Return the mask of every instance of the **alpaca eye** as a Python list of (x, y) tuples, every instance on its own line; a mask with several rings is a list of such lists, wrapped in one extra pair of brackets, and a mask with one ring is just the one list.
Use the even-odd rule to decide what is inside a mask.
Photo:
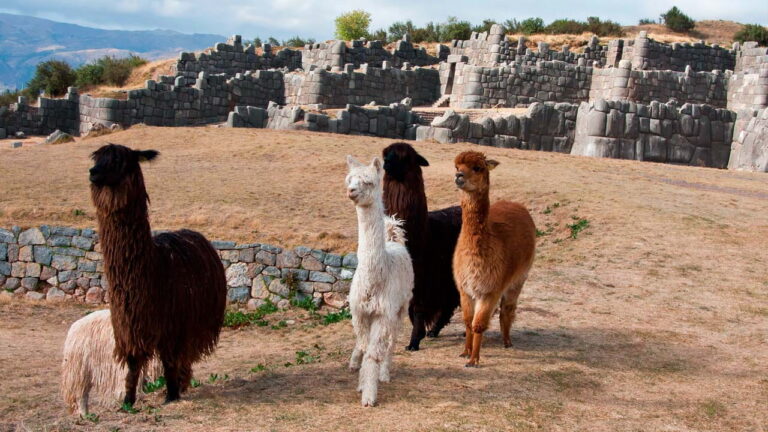
[(473, 171), (479, 173), (481, 170), (482, 169), (478, 166), (474, 166), (476, 167), (473, 167)]

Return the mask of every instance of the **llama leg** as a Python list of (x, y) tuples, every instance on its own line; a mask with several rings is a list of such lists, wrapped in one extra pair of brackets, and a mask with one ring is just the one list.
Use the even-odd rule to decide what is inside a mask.
[(136, 394), (139, 376), (141, 371), (146, 363), (146, 359), (140, 359), (134, 356), (128, 356), (126, 359), (126, 363), (128, 370), (125, 382), (125, 395), (123, 404), (132, 407), (136, 399)]
[(460, 357), (469, 357), (472, 351), (472, 344), (473, 340), (472, 329), (472, 324), (474, 316), (474, 300), (462, 291), (460, 291), (461, 308), (462, 312), (463, 320), (465, 324), (465, 348)]
[(404, 306), (398, 313), (396, 317), (394, 317), (390, 323), (390, 336), (388, 339), (388, 344), (385, 358), (382, 364), (379, 375), (379, 382), (390, 382), (390, 372), (394, 348), (399, 332), (401, 324), (406, 312), (406, 308)]
[(81, 396), (78, 402), (78, 412), (81, 417), (84, 417), (88, 415), (88, 408), (89, 390), (86, 390)]
[(360, 385), (362, 389), (362, 398), (361, 402), (363, 406), (375, 406), (377, 397), (379, 372), (381, 364), (385, 357), (388, 344), (388, 340), (391, 336), (386, 322), (381, 317), (372, 323), (369, 343), (365, 353), (360, 371)]
[(510, 331), (511, 326), (515, 319), (517, 303), (523, 284), (519, 283), (512, 286), (502, 297), (500, 305), (500, 327), (505, 348), (508, 348), (512, 346)]
[(413, 304), (409, 309), (409, 314), (413, 326), (409, 344), (405, 349), (409, 351), (418, 351), (420, 348), (420, 342), (425, 337), (426, 333), (424, 315), (421, 307)]
[(480, 350), (484, 331), (486, 331), (498, 301), (498, 296), (491, 296), (478, 299), (476, 308), (476, 312), (472, 321), (472, 346), (471, 355), (469, 361), (465, 366), (468, 367), (477, 367), (479, 363)]
[(438, 337), (442, 329), (449, 323), (452, 316), (453, 309), (449, 311), (447, 307), (443, 307), (438, 314), (438, 316), (430, 330), (427, 333), (427, 337), (434, 338)]
[(349, 367), (350, 371), (356, 371), (360, 369), (361, 364), (368, 340), (369, 329), (370, 325), (368, 317), (363, 318), (358, 315), (360, 314), (353, 314), (352, 322), (354, 331), (356, 338), (356, 343), (350, 358)]
[(164, 355), (162, 358), (167, 389), (165, 403), (169, 403), (179, 399), (180, 397), (180, 368), (175, 364), (170, 361), (169, 357)]

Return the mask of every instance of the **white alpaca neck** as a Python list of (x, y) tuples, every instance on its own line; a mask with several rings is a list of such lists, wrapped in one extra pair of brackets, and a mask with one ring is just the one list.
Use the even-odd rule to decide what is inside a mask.
[(385, 253), (385, 233), (384, 212), (380, 197), (374, 200), (373, 204), (364, 207), (358, 206), (356, 208), (358, 219), (358, 261), (359, 266), (370, 268), (383, 266), (383, 262), (382, 258)]

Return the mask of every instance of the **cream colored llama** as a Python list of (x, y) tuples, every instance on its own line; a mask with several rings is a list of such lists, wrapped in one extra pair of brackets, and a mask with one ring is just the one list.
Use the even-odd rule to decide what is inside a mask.
[[(70, 326), (64, 345), (60, 391), (70, 413), (76, 410), (82, 417), (89, 413), (89, 404), (107, 407), (117, 406), (119, 400), (124, 396), (127, 368), (119, 364), (114, 356), (115, 342), (109, 309), (93, 312), (78, 320)], [(162, 364), (154, 357), (147, 365), (141, 379), (154, 380), (163, 375)]]
[(377, 399), (378, 381), (389, 382), (392, 357), (395, 341), (401, 324), (406, 314), (412, 294), (414, 276), (411, 259), (405, 246), (405, 235), (399, 221), (385, 215), (382, 200), (382, 183), (383, 171), (381, 159), (376, 158), (367, 166), (347, 155), (349, 172), (346, 178), (347, 195), (355, 203), (358, 220), (358, 266), (352, 281), (349, 300), (356, 340), (349, 366), (352, 371), (360, 369), (358, 391), (362, 392), (362, 406), (375, 406)]

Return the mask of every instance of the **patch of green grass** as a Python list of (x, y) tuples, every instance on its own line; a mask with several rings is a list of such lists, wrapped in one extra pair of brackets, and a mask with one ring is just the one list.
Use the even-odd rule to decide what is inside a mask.
[(85, 216), (86, 214), (84, 210), (80, 209), (73, 209), (72, 213), (74, 217), (75, 216)]
[(190, 382), (190, 386), (193, 388), (197, 388), (203, 385), (202, 384), (202, 383), (196, 379), (194, 378), (192, 378)]
[(146, 394), (153, 393), (158, 390), (162, 389), (166, 385), (166, 381), (164, 377), (160, 376), (154, 381), (149, 382), (145, 382), (142, 386), (142, 391)]
[(98, 423), (99, 421), (99, 417), (97, 414), (93, 413), (89, 413), (85, 415), (80, 417), (82, 418), (93, 423)]
[(708, 400), (701, 404), (701, 407), (704, 413), (707, 417), (712, 418), (722, 415), (725, 411), (725, 406), (721, 402), (714, 400)]
[(264, 326), (268, 325), (268, 321), (262, 320), (265, 316), (275, 312), (278, 310), (277, 306), (268, 300), (255, 311), (247, 313), (240, 311), (227, 311), (224, 318), (224, 327), (237, 328), (253, 324), (260, 326)]
[(578, 235), (584, 230), (590, 226), (589, 220), (573, 216), (575, 223), (565, 225), (570, 229), (571, 233), (570, 237), (573, 239), (577, 239)]
[(225, 381), (229, 379), (229, 378), (228, 374), (220, 375), (214, 373), (209, 375), (208, 382), (210, 383), (214, 383), (218, 381)]
[(328, 325), (346, 320), (351, 319), (351, 313), (348, 308), (344, 308), (336, 312), (331, 312), (322, 316), (322, 325)]
[(286, 321), (282, 320), (278, 322), (278, 323), (271, 326), (271, 329), (276, 330), (278, 330), (286, 327), (287, 325)]
[(536, 237), (541, 237), (549, 235), (553, 232), (553, 228), (551, 226), (546, 229), (548, 230), (543, 231), (537, 228), (536, 229)]
[(139, 411), (134, 408), (134, 407), (127, 403), (123, 403), (121, 406), (120, 410), (126, 413), (131, 414), (135, 414), (139, 412)]
[(296, 351), (296, 358), (295, 363), (298, 365), (314, 363), (319, 361), (319, 356), (314, 356), (309, 353), (305, 351), (301, 350), (302, 351)]
[(553, 210), (549, 207), (551, 206), (547, 206), (542, 212), (542, 214), (550, 214), (552, 211)]
[(314, 299), (310, 296), (302, 296), (301, 298), (298, 296), (293, 296), (290, 301), (290, 303), (292, 306), (300, 308), (312, 312), (317, 310), (316, 304), (314, 303)]
[(250, 369), (250, 372), (253, 373), (261, 372), (266, 370), (267, 368), (267, 366), (263, 364), (259, 363), (261, 364), (258, 364), (254, 367)]

